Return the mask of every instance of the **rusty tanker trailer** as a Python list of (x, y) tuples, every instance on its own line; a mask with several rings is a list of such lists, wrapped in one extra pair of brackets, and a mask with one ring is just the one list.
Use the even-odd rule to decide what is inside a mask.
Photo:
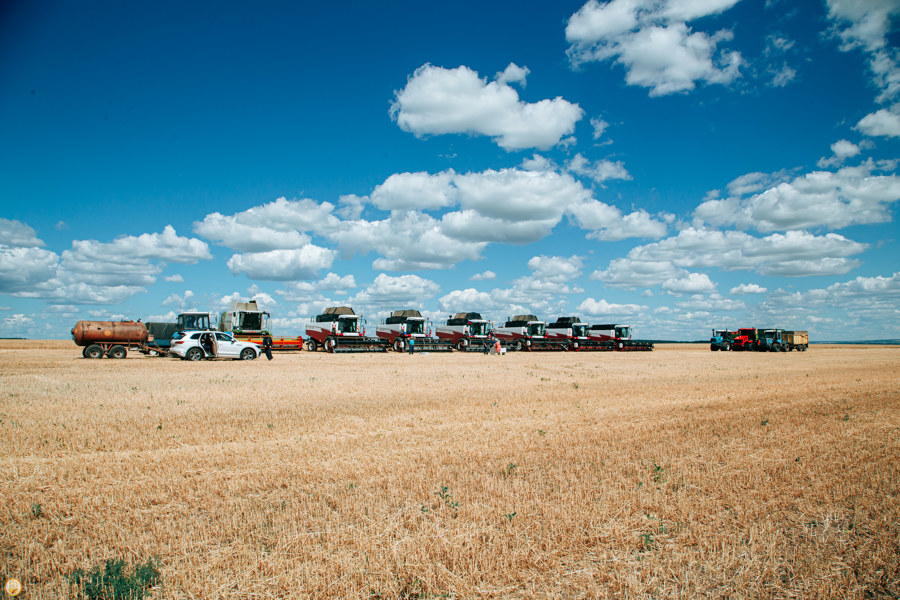
[(126, 357), (128, 348), (144, 352), (149, 352), (153, 341), (144, 323), (132, 321), (78, 321), (71, 331), (72, 337), (76, 345), (83, 347), (82, 355), (86, 358), (98, 359), (106, 356), (110, 358), (121, 359)]

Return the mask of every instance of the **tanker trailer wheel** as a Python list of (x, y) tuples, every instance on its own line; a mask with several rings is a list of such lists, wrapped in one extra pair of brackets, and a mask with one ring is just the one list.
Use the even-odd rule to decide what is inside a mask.
[(191, 361), (199, 361), (202, 359), (203, 355), (202, 351), (198, 348), (190, 348), (187, 352), (184, 359)]
[(466, 351), (466, 349), (468, 345), (468, 341), (464, 338), (460, 338), (457, 343), (456, 347), (458, 351), (462, 351), (462, 352)]
[(85, 346), (82, 351), (82, 354), (83, 358), (88, 358), (87, 352), (88, 348), (89, 347)]
[(336, 341), (334, 337), (329, 336), (325, 340), (323, 346), (326, 352), (333, 353), (335, 352), (336, 345), (337, 345)]
[(306, 342), (306, 350), (310, 352), (315, 352), (317, 349), (317, 345), (315, 341), (316, 340), (311, 339)]
[(256, 358), (256, 352), (251, 348), (246, 348), (240, 352), (240, 356), (241, 360), (252, 360)]
[(126, 349), (121, 345), (117, 345), (109, 349), (108, 355), (109, 357), (115, 359), (123, 359), (126, 357), (127, 353)]
[(402, 353), (404, 350), (404, 340), (398, 336), (395, 340), (393, 345), (393, 349), (397, 352)]
[(87, 358), (92, 359), (101, 359), (104, 353), (103, 349), (100, 345), (94, 344), (89, 346), (83, 351), (83, 355)]

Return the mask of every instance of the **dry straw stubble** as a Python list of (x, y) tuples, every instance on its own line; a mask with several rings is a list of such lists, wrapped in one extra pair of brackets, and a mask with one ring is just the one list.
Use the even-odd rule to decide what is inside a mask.
[(372, 355), (279, 354), (274, 361), (185, 363), (171, 358), (85, 361), (74, 346), (23, 349), (0, 346), (2, 459), (2, 573), (22, 579), (30, 598), (67, 597), (67, 574), (111, 557), (137, 563), (156, 555), (162, 564), (162, 583), (152, 594), (161, 598), (593, 598), (597, 597), (864, 598), (899, 595), (900, 348), (816, 347), (804, 354), (712, 353), (700, 346), (668, 346), (651, 353), (517, 353), (495, 358), (478, 354)]

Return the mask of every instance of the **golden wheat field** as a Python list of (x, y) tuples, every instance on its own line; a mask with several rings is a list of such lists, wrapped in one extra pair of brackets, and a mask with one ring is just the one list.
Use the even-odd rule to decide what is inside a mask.
[(274, 360), (193, 363), (130, 354), (128, 360), (85, 360), (72, 342), (6, 342), (0, 342), (0, 522), (0, 577), (20, 579), (24, 598), (76, 598), (70, 574), (114, 557), (132, 565), (156, 559), (162, 576), (146, 597), (187, 599), (226, 598), (898, 598), (900, 582), (900, 347), (816, 346), (802, 354), (712, 353), (703, 345), (663, 345), (651, 353), (571, 353), (330, 355), (306, 352), (277, 354)]

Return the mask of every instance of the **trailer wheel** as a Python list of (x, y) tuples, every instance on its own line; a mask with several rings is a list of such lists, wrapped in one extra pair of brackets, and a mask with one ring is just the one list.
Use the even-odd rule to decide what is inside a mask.
[(256, 352), (251, 348), (246, 348), (240, 352), (240, 356), (241, 360), (252, 360), (256, 358)]
[(185, 356), (185, 359), (191, 361), (200, 361), (203, 356), (202, 351), (198, 348), (195, 347), (188, 350)]
[(82, 351), (82, 354), (83, 358), (89, 358), (87, 354), (88, 346), (85, 346)]
[(466, 349), (468, 345), (468, 340), (464, 338), (460, 338), (457, 343), (456, 347), (458, 351), (466, 351)]
[(87, 347), (83, 352), (84, 358), (93, 359), (101, 359), (104, 353), (103, 349), (100, 345), (94, 344)]
[(405, 344), (403, 338), (398, 336), (394, 341), (393, 348), (396, 352), (403, 353)]
[(121, 345), (117, 345), (109, 349), (108, 355), (109, 357), (115, 359), (123, 359), (126, 357), (127, 353), (126, 349)]
[(315, 340), (311, 339), (306, 342), (306, 350), (310, 352), (315, 352), (317, 349), (317, 344)]
[(325, 339), (323, 346), (326, 352), (330, 353), (334, 353), (337, 344), (335, 338), (330, 336)]

